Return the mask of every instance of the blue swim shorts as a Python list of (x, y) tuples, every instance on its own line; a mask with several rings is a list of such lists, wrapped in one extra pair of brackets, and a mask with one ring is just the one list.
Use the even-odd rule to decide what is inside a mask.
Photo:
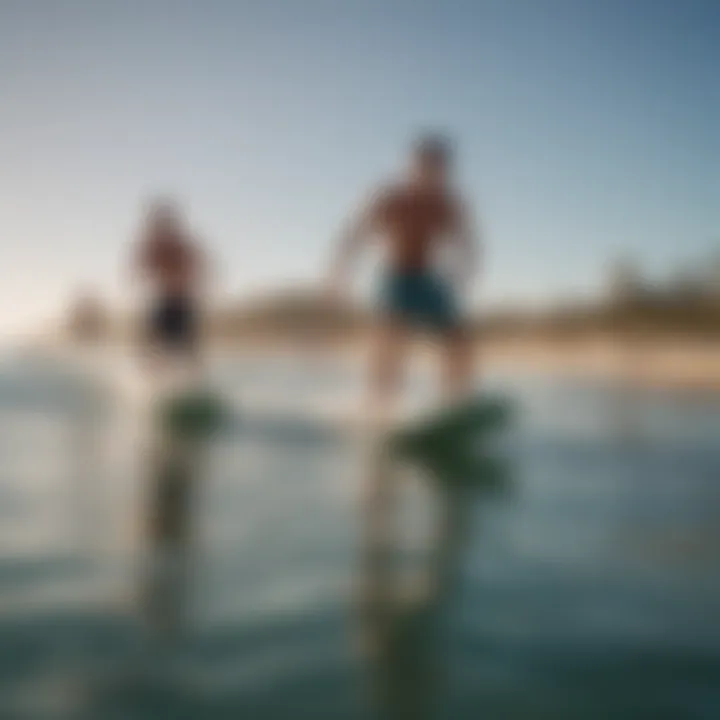
[(440, 332), (455, 329), (459, 323), (459, 314), (455, 296), (449, 284), (435, 274), (427, 271), (393, 271), (384, 276), (381, 290), (380, 309), (383, 315), (409, 327)]

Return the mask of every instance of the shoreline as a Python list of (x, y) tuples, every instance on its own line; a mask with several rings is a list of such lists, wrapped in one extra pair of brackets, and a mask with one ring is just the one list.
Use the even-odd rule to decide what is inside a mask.
[[(587, 338), (568, 340), (527, 338), (495, 339), (474, 342), (478, 370), (486, 368), (490, 371), (507, 370), (613, 381), (634, 386), (647, 386), (672, 389), (677, 388), (697, 389), (720, 393), (720, 342), (656, 339), (623, 341), (611, 336), (598, 336)], [(248, 355), (281, 354), (326, 357), (332, 355), (342, 361), (353, 363), (362, 362), (367, 353), (367, 340), (338, 344), (332, 347), (306, 348), (282, 342), (224, 346), (222, 353), (230, 355)], [(436, 362), (437, 352), (430, 342), (414, 343), (410, 353), (413, 361), (423, 365)]]
[(720, 393), (720, 343), (708, 343), (671, 340), (637, 340), (623, 342), (613, 338), (594, 338), (574, 341), (525, 341), (489, 343), (479, 351), (490, 368), (500, 366), (521, 369), (535, 369), (545, 374), (550, 373), (609, 380), (633, 386), (647, 386), (664, 389), (678, 389), (701, 390)]
[[(689, 389), (720, 393), (720, 342), (661, 339), (635, 339), (624, 341), (612, 336), (596, 336), (569, 340), (518, 337), (477, 341), (474, 346), (478, 371), (506, 370), (612, 381), (633, 386), (649, 386), (664, 389)], [(278, 355), (301, 358), (334, 359), (339, 362), (362, 365), (369, 347), (366, 338), (338, 343), (304, 344), (279, 339), (241, 342), (219, 341), (210, 344), (210, 356), (223, 360), (238, 357)], [(82, 345), (70, 342), (50, 342), (41, 346), (16, 347), (21, 352), (55, 355), (83, 351)], [(412, 361), (423, 365), (436, 362), (436, 351), (429, 342), (417, 342), (409, 350)], [(133, 351), (128, 343), (120, 342), (112, 345), (101, 345), (86, 349), (94, 353), (129, 354)]]

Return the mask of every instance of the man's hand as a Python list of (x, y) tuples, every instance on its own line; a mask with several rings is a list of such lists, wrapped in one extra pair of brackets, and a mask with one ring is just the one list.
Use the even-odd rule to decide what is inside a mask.
[(327, 300), (331, 302), (337, 302), (344, 299), (344, 290), (336, 277), (330, 277), (325, 282), (323, 288), (323, 293)]
[(349, 293), (349, 282), (348, 273), (337, 268), (335, 268), (326, 279), (324, 285), (324, 293), (329, 300), (339, 302), (345, 300)]

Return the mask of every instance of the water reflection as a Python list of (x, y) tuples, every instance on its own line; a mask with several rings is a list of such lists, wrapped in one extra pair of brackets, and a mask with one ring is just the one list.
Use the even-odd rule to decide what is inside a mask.
[(102, 522), (104, 518), (102, 499), (105, 468), (104, 462), (105, 438), (106, 429), (99, 412), (94, 408), (82, 408), (64, 423), (68, 448), (69, 463), (67, 484), (69, 492), (69, 516), (70, 530), (68, 534), (77, 549), (83, 554), (93, 557), (104, 541)]
[(180, 639), (189, 619), (190, 593), (193, 586), (193, 574), (196, 558), (196, 526), (194, 522), (198, 488), (205, 448), (203, 442), (193, 439), (166, 437), (151, 450), (148, 465), (146, 513), (145, 520), (145, 545), (139, 583), (139, 609), (148, 638), (154, 646), (164, 647)]
[[(445, 683), (447, 671), (443, 642), (445, 622), (462, 569), (463, 552), (471, 537), (478, 503), (482, 497), (510, 487), (507, 469), (495, 458), (485, 455), (477, 456), (472, 463), (460, 465), (456, 456), (399, 458), (385, 445), (373, 453), (368, 463), (363, 512), (363, 539), (361, 551), (358, 615), (363, 658), (368, 669), (372, 702), (378, 717), (388, 720), (423, 720), (436, 717), (447, 689)], [(398, 492), (407, 470), (422, 480), (431, 497), (431, 521), (419, 579), (409, 590), (404, 582), (398, 535)]]

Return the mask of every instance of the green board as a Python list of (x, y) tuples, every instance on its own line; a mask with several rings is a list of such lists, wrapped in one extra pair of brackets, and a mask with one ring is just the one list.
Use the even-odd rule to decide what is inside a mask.
[(461, 403), (424, 417), (392, 433), (388, 439), (393, 452), (403, 455), (409, 455), (419, 452), (425, 454), (446, 449), (451, 446), (473, 442), (496, 433), (508, 424), (511, 414), (511, 406), (508, 400), (501, 398), (474, 397)]
[(220, 396), (207, 389), (199, 389), (159, 400), (156, 410), (156, 419), (162, 429), (172, 435), (193, 438), (204, 438), (212, 436), (224, 425), (230, 414), (229, 409)]
[(387, 448), (393, 457), (412, 462), (424, 468), (436, 479), (445, 484), (468, 484), (503, 485), (509, 473), (505, 459), (496, 456), (492, 447), (492, 439), (509, 424), (511, 413), (510, 401), (502, 398), (475, 397), (457, 405), (426, 416), (391, 434), (388, 439)]

